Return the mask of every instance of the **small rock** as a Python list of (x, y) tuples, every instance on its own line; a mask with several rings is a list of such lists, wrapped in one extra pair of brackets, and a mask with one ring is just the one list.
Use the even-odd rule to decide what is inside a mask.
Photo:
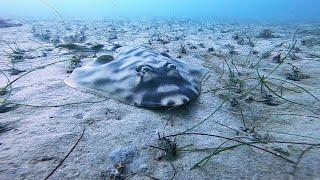
[(193, 44), (190, 48), (190, 49), (195, 50), (198, 48), (194, 45)]
[(5, 103), (4, 104), (0, 104), (0, 113), (5, 113), (10, 111), (16, 108), (17, 106), (18, 105), (14, 105)]
[(14, 76), (15, 75), (19, 75), (20, 73), (25, 72), (24, 70), (12, 69), (10, 69), (9, 72), (10, 75)]
[(138, 152), (136, 148), (131, 146), (126, 146), (124, 147), (120, 147), (114, 150), (109, 154), (109, 158), (112, 162), (114, 164), (130, 164), (134, 159), (137, 156)]
[(253, 50), (252, 53), (254, 55), (256, 55), (260, 53), (256, 50)]
[(205, 48), (205, 45), (202, 43), (201, 43), (198, 45), (202, 48)]
[(264, 53), (263, 53), (261, 57), (261, 58), (266, 59), (270, 57), (271, 53), (269, 51)]
[(160, 54), (166, 57), (171, 58), (171, 56), (165, 52), (164, 52), (160, 53)]
[(276, 147), (273, 148), (273, 149), (278, 152), (287, 156), (290, 156), (292, 153), (288, 148)]
[(250, 103), (252, 103), (254, 100), (253, 96), (248, 96), (245, 98), (245, 102)]
[(187, 53), (187, 51), (185, 47), (186, 46), (181, 46), (180, 53), (185, 54)]
[(27, 55), (23, 58), (28, 59), (35, 59), (38, 58), (34, 55)]
[(273, 57), (273, 61), (276, 63), (281, 63), (282, 62), (281, 55), (282, 54), (279, 54)]
[(212, 47), (208, 48), (209, 53), (210, 52), (213, 52), (215, 50), (213, 49), (215, 48)]
[(261, 31), (257, 37), (260, 38), (268, 39), (269, 38), (278, 38), (279, 36), (273, 34), (273, 31), (269, 29), (263, 29), (265, 30)]

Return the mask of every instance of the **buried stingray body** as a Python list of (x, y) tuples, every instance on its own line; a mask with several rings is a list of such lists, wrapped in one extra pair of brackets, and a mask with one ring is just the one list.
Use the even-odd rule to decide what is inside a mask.
[(137, 106), (151, 107), (172, 106), (177, 106), (182, 105), (194, 99), (200, 94), (201, 84), (204, 77), (207, 73), (207, 69), (193, 66), (177, 60), (169, 58), (144, 47), (131, 47), (123, 49), (115, 60), (111, 61), (102, 61), (98, 59), (89, 65), (75, 69), (69, 78), (65, 80), (66, 84), (72, 87), (90, 92), (93, 92), (105, 96), (110, 97), (124, 103)]

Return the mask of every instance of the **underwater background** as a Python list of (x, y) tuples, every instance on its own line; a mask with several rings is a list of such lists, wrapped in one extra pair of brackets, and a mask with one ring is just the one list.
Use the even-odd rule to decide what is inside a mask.
[(320, 179), (320, 4), (320, 0), (0, 0), (0, 180), (25, 179), (114, 179), (158, 179), (183, 180), (214, 179), (259, 179), (263, 180), (278, 179)]
[(320, 0), (162, 0), (158, 1), (142, 0), (62, 0), (30, 0), (26, 1), (16, 0), (0, 0), (0, 16), (8, 18), (18, 17), (27, 18), (25, 17), (40, 18), (52, 18), (58, 16), (53, 9), (56, 9), (64, 19), (100, 19), (117, 17), (144, 18), (162, 17), (169, 18), (226, 18), (238, 20), (251, 20), (274, 21), (319, 21), (320, 17), (319, 9), (320, 5)]

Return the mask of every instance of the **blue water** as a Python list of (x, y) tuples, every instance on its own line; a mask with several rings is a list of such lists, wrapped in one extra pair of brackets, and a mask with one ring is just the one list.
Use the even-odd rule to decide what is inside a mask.
[(112, 17), (128, 17), (143, 18), (154, 17), (177, 18), (181, 17), (186, 18), (219, 18), (242, 19), (247, 19), (275, 21), (320, 21), (320, 0), (0, 0), (0, 17), (33, 17), (50, 18), (58, 16), (50, 6), (54, 7), (65, 19), (100, 19)]

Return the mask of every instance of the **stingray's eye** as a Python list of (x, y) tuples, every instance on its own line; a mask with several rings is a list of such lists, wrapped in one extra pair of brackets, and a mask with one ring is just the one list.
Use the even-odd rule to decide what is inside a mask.
[(143, 74), (144, 74), (151, 71), (152, 69), (150, 66), (146, 65), (142, 65), (138, 67), (137, 66), (136, 71), (137, 73), (142, 75)]
[(142, 74), (143, 73), (149, 72), (153, 69), (151, 67), (147, 66), (143, 66), (141, 69)]
[(167, 66), (168, 70), (176, 70), (178, 68), (173, 64), (168, 63)]

